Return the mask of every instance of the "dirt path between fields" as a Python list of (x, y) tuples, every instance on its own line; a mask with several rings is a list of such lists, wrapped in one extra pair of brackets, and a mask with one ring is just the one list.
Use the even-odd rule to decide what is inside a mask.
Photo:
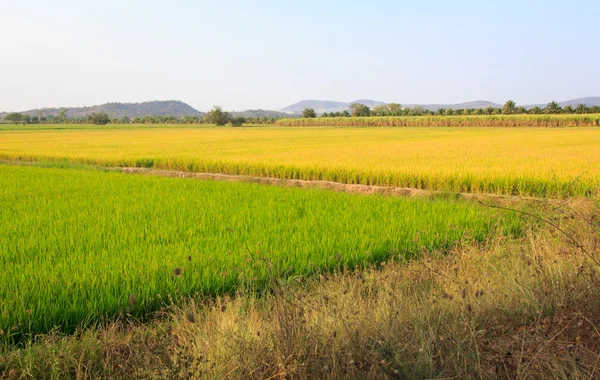
[(354, 194), (375, 195), (379, 194), (384, 195), (411, 197), (438, 195), (446, 194), (459, 196), (464, 198), (480, 200), (494, 198), (502, 199), (510, 201), (533, 200), (548, 201), (548, 199), (542, 198), (514, 196), (480, 193), (458, 193), (437, 191), (433, 191), (411, 188), (376, 186), (356, 184), (346, 184), (337, 182), (318, 180), (311, 181), (307, 180), (287, 179), (241, 175), (231, 175), (216, 173), (199, 173), (176, 171), (130, 167), (122, 168), (110, 168), (110, 170), (119, 171), (129, 174), (137, 174), (179, 178), (191, 178), (191, 179), (254, 183), (286, 187), (309, 188), (314, 188), (323, 189)]
[[(509, 203), (530, 200), (547, 202), (549, 201), (560, 202), (556, 199), (505, 195), (485, 193), (457, 193), (446, 191), (434, 191), (412, 188), (377, 186), (372, 185), (350, 184), (320, 180), (309, 180), (287, 179), (241, 175), (232, 175), (217, 173), (200, 173), (132, 167), (98, 167), (104, 170), (120, 172), (128, 174), (136, 174), (178, 178), (186, 178), (202, 180), (254, 183), (286, 187), (307, 188), (314, 188), (354, 194), (375, 195), (379, 194), (384, 195), (411, 197), (419, 197), (437, 195), (457, 196), (467, 199), (483, 200), (493, 198), (508, 201)], [(4, 160), (0, 160), (1, 164), (30, 166), (36, 162)]]

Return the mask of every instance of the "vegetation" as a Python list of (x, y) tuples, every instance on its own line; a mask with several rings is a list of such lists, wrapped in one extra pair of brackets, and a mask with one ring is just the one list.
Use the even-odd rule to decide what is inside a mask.
[[(69, 336), (53, 333), (28, 343), (24, 349), (0, 351), (0, 376), (11, 378), (359, 378), (436, 378), (593, 379), (598, 375), (600, 309), (600, 246), (599, 209), (589, 202), (572, 201), (558, 208), (540, 203), (535, 205), (583, 248), (576, 247), (557, 230), (548, 226), (533, 226), (524, 237), (515, 239), (495, 238), (484, 246), (459, 245), (446, 255), (425, 251), (423, 259), (406, 262), (400, 257), (365, 270), (338, 270), (308, 279), (291, 278), (282, 282), (272, 277), (272, 291), (257, 294), (243, 291), (235, 295), (210, 299), (192, 299), (164, 311), (161, 317), (143, 325), (131, 317)], [(587, 257), (581, 249), (596, 254)]]
[(92, 130), (0, 131), (0, 159), (34, 161), (63, 161), (112, 167), (148, 167), (160, 169), (311, 180), (323, 180), (352, 184), (407, 187), (432, 190), (564, 198), (570, 195), (597, 195), (600, 185), (600, 132), (599, 128), (581, 128), (576, 131), (566, 128), (551, 129), (515, 128), (383, 128), (249, 128), (238, 134), (226, 129), (204, 128), (172, 128)]
[(108, 115), (105, 113), (92, 113), (88, 118), (91, 123), (95, 125), (103, 125), (108, 124), (110, 120)]
[(231, 118), (230, 122), (233, 127), (239, 127), (243, 126), (244, 123), (246, 123), (246, 118), (242, 117), (235, 117)]
[(358, 103), (354, 103), (350, 105), (350, 112), (352, 117), (365, 117), (370, 116), (371, 112), (369, 107), (363, 104)]
[(305, 118), (316, 118), (316, 113), (314, 109), (312, 108), (306, 108), (303, 110), (302, 117)]
[(217, 126), (222, 126), (230, 122), (230, 118), (229, 114), (223, 111), (221, 107), (215, 105), (204, 117), (209, 124), (213, 124)]
[(459, 110), (445, 110), (443, 114), (456, 113), (456, 116), (425, 116), (424, 110), (421, 110), (422, 116), (402, 116), (340, 117), (321, 117), (314, 119), (298, 118), (278, 119), (275, 124), (281, 126), (355, 126), (366, 127), (379, 126), (402, 127), (581, 127), (600, 126), (600, 114), (586, 115), (557, 115), (552, 113), (535, 115), (516, 115), (510, 114), (502, 115), (498, 112), (494, 112), (490, 115), (472, 115), (458, 114)]
[(3, 311), (0, 315), (0, 329), (5, 340), (23, 333), (47, 332), (58, 326), (67, 332), (80, 324), (106, 317), (113, 318), (124, 312), (140, 317), (163, 306), (168, 301), (191, 295), (208, 296), (230, 292), (241, 286), (262, 289), (268, 270), (252, 261), (265, 254), (278, 268), (285, 268), (285, 277), (304, 275), (339, 265), (352, 267), (387, 260), (392, 256), (408, 257), (418, 254), (421, 249), (444, 250), (464, 239), (483, 241), (498, 223), (510, 233), (518, 232), (519, 220), (513, 216), (499, 218), (499, 213), (479, 206), (450, 200), (366, 197), (323, 191), (282, 188), (240, 183), (209, 182), (109, 173), (90, 170), (70, 170), (0, 165), (0, 203), (9, 206), (0, 209), (0, 223), (4, 237), (0, 242), (3, 275), (0, 281), (0, 297)]
[(587, 107), (585, 104), (581, 104), (576, 107), (567, 106), (563, 109), (557, 102), (552, 101), (543, 109), (537, 106), (530, 109), (529, 110), (522, 106), (518, 107), (514, 101), (508, 100), (502, 108), (489, 107), (485, 108), (454, 109), (448, 108), (441, 108), (435, 111), (428, 110), (420, 106), (412, 107), (402, 107), (400, 104), (392, 103), (374, 106), (372, 110), (366, 105), (359, 103), (354, 103), (350, 105), (350, 112), (346, 111), (337, 112), (323, 113), (321, 117), (329, 118), (336, 117), (360, 117), (377, 116), (381, 117), (398, 116), (443, 116), (498, 115), (503, 114), (507, 115), (520, 114), (600, 114), (600, 106)]

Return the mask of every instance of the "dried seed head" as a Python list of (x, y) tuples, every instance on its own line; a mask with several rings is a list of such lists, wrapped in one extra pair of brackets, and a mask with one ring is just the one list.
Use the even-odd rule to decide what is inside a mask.
[(187, 310), (185, 313), (185, 317), (188, 322), (192, 323), (192, 324), (196, 322), (195, 317), (195, 316), (192, 310)]
[(136, 295), (134, 294), (130, 294), (128, 300), (129, 305), (131, 305), (133, 307), (137, 305), (138, 300)]
[(174, 277), (178, 277), (181, 276), (182, 272), (182, 269), (178, 267), (176, 268), (174, 268), (172, 273)]
[(461, 292), (461, 296), (464, 300), (465, 297), (466, 299), (467, 293), (466, 289), (462, 289)]
[(466, 309), (468, 312), (472, 312), (472, 306), (469, 304), (466, 305)]
[(221, 307), (221, 312), (225, 312), (227, 307), (226, 306), (224, 303)]

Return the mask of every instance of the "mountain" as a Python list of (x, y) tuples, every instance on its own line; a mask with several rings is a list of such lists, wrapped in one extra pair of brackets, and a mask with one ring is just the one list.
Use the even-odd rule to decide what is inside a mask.
[(472, 108), (472, 109), (492, 107), (497, 108), (501, 108), (503, 105), (488, 101), (470, 101), (472, 102), (467, 102), (455, 104), (407, 104), (402, 106), (404, 107), (413, 108), (418, 106), (422, 107), (427, 110), (436, 111), (441, 108), (452, 109), (467, 109)]
[(600, 106), (600, 97), (584, 97), (586, 98), (581, 98), (565, 101), (560, 103), (561, 107), (565, 106), (570, 105), (574, 107), (580, 104), (585, 104), (589, 107), (594, 106)]
[(304, 100), (286, 107), (279, 111), (289, 114), (301, 114), (305, 108), (313, 108), (316, 113), (320, 114), (326, 112), (335, 112), (342, 111), (347, 109), (350, 103), (342, 102), (331, 101), (311, 100)]
[[(290, 114), (301, 114), (304, 108), (313, 108), (317, 114), (321, 114), (325, 112), (340, 112), (349, 109), (349, 106), (353, 103), (363, 103), (371, 108), (378, 105), (384, 105), (388, 103), (384, 102), (365, 99), (359, 99), (351, 102), (323, 101), (319, 100), (306, 100), (295, 103), (280, 110), (282, 112)], [(484, 101), (474, 101), (457, 104), (403, 104), (403, 107), (408, 107), (412, 108), (419, 106), (429, 110), (435, 111), (441, 108), (449, 108), (453, 109), (466, 108), (474, 108), (501, 107), (501, 105), (492, 102)]]
[(202, 116), (203, 113), (180, 101), (153, 101), (138, 103), (108, 103), (100, 105), (85, 107), (42, 108), (20, 112), (23, 114), (27, 114), (31, 116), (36, 116), (38, 115), (46, 117), (51, 115), (58, 116), (61, 110), (66, 110), (66, 116), (69, 118), (84, 118), (91, 113), (96, 112), (103, 112), (114, 118), (118, 118), (127, 117), (131, 118), (147, 116), (172, 116), (176, 117), (191, 116)]
[(290, 115), (286, 113), (278, 111), (267, 110), (259, 109), (240, 111), (235, 111), (229, 112), (232, 116), (239, 117), (254, 118), (259, 117), (276, 118), (289, 117)]
[(371, 108), (372, 108), (378, 105), (384, 105), (388, 103), (383, 102), (366, 99), (358, 99), (348, 103), (350, 104), (357, 103), (363, 104)]

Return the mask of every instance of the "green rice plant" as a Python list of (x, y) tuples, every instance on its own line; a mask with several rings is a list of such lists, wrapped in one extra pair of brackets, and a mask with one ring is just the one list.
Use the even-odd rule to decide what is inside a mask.
[(0, 328), (3, 340), (9, 343), (22, 339), (22, 334), (47, 332), (56, 328), (69, 332), (78, 326), (129, 314), (139, 318), (190, 295), (213, 296), (242, 288), (264, 290), (270, 275), (261, 258), (273, 262), (282, 277), (305, 276), (335, 267), (355, 267), (387, 260), (391, 257), (410, 257), (424, 251), (448, 249), (460, 241), (484, 241), (497, 226), (510, 235), (518, 233), (521, 223), (517, 216), (486, 208), (475, 203), (442, 198), (402, 198), (345, 194), (313, 189), (302, 189), (148, 176), (88, 170), (28, 167), (0, 165), (0, 268)]

